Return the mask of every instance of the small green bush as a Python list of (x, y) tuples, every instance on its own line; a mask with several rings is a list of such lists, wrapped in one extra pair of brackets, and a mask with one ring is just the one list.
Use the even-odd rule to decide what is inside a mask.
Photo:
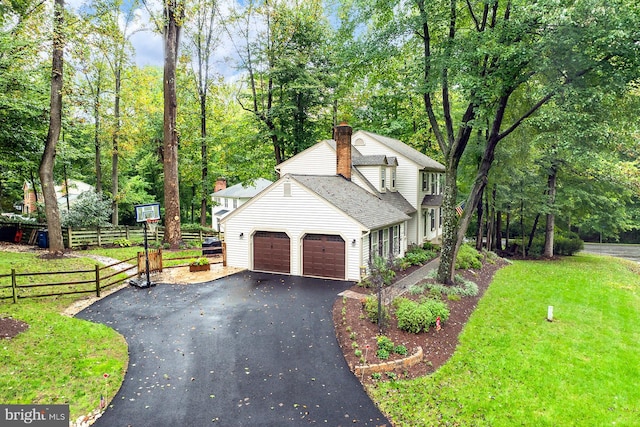
[(394, 345), (393, 341), (389, 338), (383, 335), (381, 335), (377, 337), (377, 343), (378, 349), (386, 350), (389, 354), (390, 353), (394, 351)]
[(469, 268), (480, 269), (482, 266), (482, 255), (476, 249), (469, 245), (465, 244), (460, 247), (457, 257), (455, 265), (455, 269), (471, 269)]
[(381, 360), (386, 360), (389, 358), (390, 354), (388, 350), (384, 349), (378, 349), (376, 353), (376, 356)]
[(362, 350), (358, 349), (357, 348), (354, 352), (354, 355), (357, 357), (361, 357), (362, 355)]
[(426, 299), (418, 303), (402, 297), (399, 297), (397, 303), (396, 315), (398, 323), (398, 328), (413, 333), (418, 333), (422, 331), (427, 331), (429, 327), (435, 324), (438, 316), (442, 322), (447, 320), (449, 316), (449, 310), (447, 306), (443, 301), (432, 299)]
[(382, 374), (378, 372), (375, 372), (371, 374), (371, 378), (375, 380), (380, 380), (382, 376)]
[(125, 238), (121, 238), (113, 241), (113, 243), (114, 245), (122, 248), (125, 247), (130, 247), (132, 246), (132, 242), (129, 240)]
[(405, 345), (398, 345), (394, 347), (394, 352), (397, 354), (402, 355), (406, 355), (408, 351)]
[[(376, 297), (372, 295), (365, 297), (364, 304), (364, 308), (367, 318), (373, 323), (378, 323), (378, 301)], [(382, 319), (383, 323), (389, 321), (389, 311), (387, 306), (382, 305), (381, 309), (382, 315)]]

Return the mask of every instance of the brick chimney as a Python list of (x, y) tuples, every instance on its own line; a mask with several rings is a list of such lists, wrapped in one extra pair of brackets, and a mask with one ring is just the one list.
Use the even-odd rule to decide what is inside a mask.
[(221, 177), (217, 179), (214, 188), (214, 192), (215, 192), (226, 189), (227, 185), (226, 179), (222, 177)]
[(334, 138), (336, 142), (337, 166), (336, 170), (338, 175), (342, 175), (346, 179), (351, 180), (351, 169), (352, 165), (351, 152), (351, 144), (352, 128), (344, 122), (334, 128)]

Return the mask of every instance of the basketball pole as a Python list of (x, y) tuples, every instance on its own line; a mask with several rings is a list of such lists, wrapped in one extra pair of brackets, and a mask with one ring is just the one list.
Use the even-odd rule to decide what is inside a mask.
[(146, 286), (149, 287), (151, 286), (150, 277), (150, 267), (149, 263), (148, 246), (148, 240), (147, 233), (148, 225), (148, 221), (144, 220), (144, 238), (145, 242), (144, 243), (145, 255), (146, 277), (147, 283), (146, 281)]

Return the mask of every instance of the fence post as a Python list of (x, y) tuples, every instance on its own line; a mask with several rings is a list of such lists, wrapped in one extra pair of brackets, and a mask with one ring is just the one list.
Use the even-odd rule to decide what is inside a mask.
[(97, 231), (97, 242), (98, 246), (101, 246), (101, 238), (100, 227), (98, 226), (96, 227)]
[(12, 290), (13, 302), (16, 303), (17, 303), (17, 293), (16, 276), (15, 269), (12, 269), (11, 271), (12, 283)]
[(95, 274), (96, 280), (95, 278), (96, 288), (96, 296), (98, 297), (102, 296), (100, 294), (100, 268), (98, 264), (96, 264), (95, 267)]
[(72, 239), (72, 227), (68, 227), (68, 249), (72, 249), (73, 248)]
[(129, 229), (128, 225), (125, 225), (125, 238), (128, 240), (130, 240)]

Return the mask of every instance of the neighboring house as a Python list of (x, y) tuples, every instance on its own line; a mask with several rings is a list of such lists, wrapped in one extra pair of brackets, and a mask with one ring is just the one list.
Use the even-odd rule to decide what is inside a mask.
[[(65, 210), (74, 203), (77, 198), (83, 193), (91, 191), (94, 191), (94, 187), (81, 181), (75, 180), (68, 180), (62, 184), (54, 186), (59, 207), (61, 211)], [(23, 188), (23, 193), (22, 214), (29, 214), (37, 212), (36, 203), (36, 196), (31, 183), (25, 181)], [(44, 198), (41, 192), (38, 192), (37, 201), (44, 204)]]
[(362, 131), (351, 134), (351, 127), (341, 125), (336, 128), (336, 140), (322, 141), (276, 167), (282, 177), (233, 213), (220, 220), (225, 234), (227, 265), (254, 270), (358, 281), (374, 255), (389, 257), (403, 256), (409, 244), (419, 244), (440, 239), (442, 227), (440, 211), (443, 165), (397, 140)]
[(262, 178), (258, 178), (251, 186), (245, 186), (240, 183), (227, 188), (225, 179), (218, 179), (215, 188), (215, 192), (210, 195), (213, 203), (212, 210), (212, 227), (215, 231), (219, 231), (219, 223), (221, 219), (245, 203), (270, 185), (272, 181)]

